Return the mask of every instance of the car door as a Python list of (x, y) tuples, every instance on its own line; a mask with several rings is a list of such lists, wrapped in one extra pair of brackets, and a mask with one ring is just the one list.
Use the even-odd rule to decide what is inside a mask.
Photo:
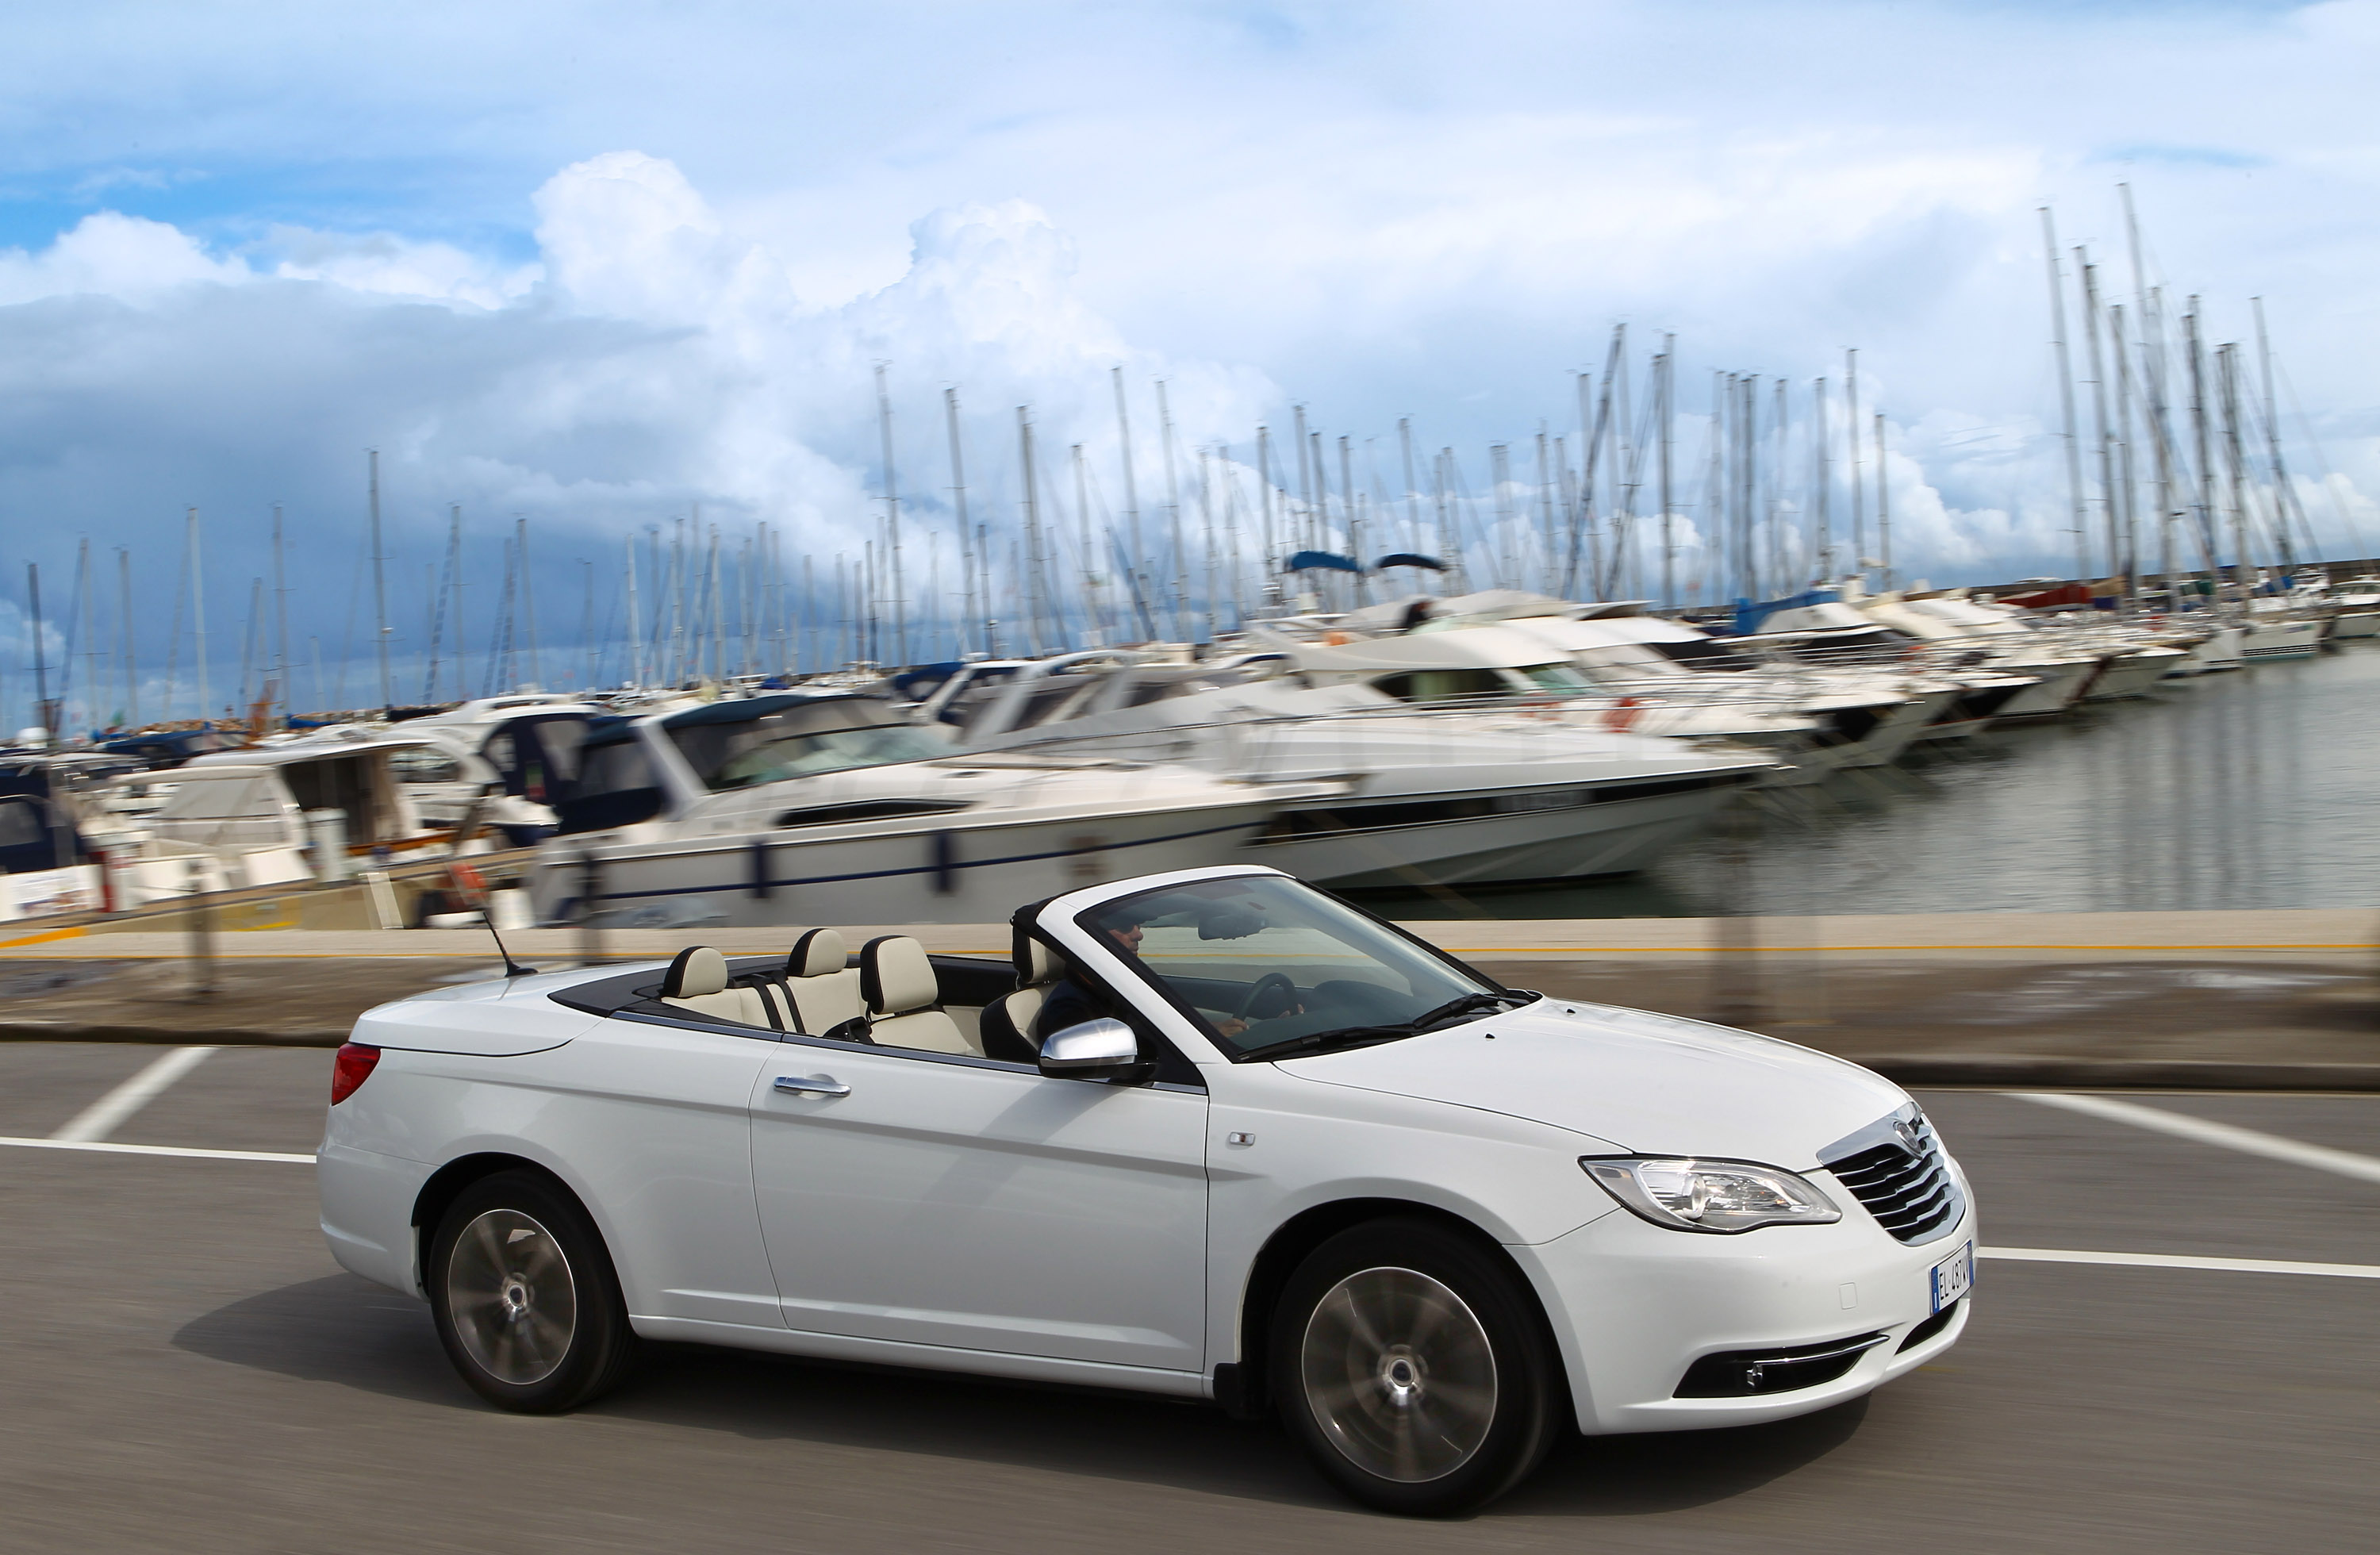
[(1173, 1084), (1124, 1086), (1046, 1076), (1023, 1064), (798, 1039), (775, 1049), (753, 1092), (753, 1157), (762, 1230), (788, 1328), (825, 1334), (1193, 1372), (1203, 1369), (1206, 1216), (1205, 1091)]

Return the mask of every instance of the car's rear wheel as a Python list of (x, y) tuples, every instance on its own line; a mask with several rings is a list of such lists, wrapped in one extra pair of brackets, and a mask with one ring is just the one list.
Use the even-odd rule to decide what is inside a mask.
[(1553, 1442), (1555, 1362), (1532, 1295), (1501, 1259), (1452, 1231), (1418, 1220), (1391, 1219), (1354, 1226), (1318, 1246), (1289, 1279), (1274, 1318), (1270, 1378), (1282, 1416), (1325, 1475), (1367, 1505), (1410, 1515), (1450, 1515), (1471, 1510), (1503, 1493), (1535, 1467)]
[(577, 1201), (550, 1179), (531, 1172), (506, 1172), (473, 1183), (451, 1205), (433, 1235), (425, 1279), (437, 1331), (453, 1365), (477, 1393), (503, 1408), (528, 1413), (550, 1413), (577, 1407), (619, 1382), (633, 1358), (634, 1338), (613, 1272), (599, 1234)]

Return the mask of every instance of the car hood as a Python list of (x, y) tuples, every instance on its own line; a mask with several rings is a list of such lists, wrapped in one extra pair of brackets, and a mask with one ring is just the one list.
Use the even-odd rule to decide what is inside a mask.
[(1617, 1152), (1742, 1158), (1802, 1171), (1815, 1166), (1816, 1151), (1898, 1109), (1909, 1099), (1900, 1087), (1867, 1069), (1817, 1051), (1734, 1029), (1645, 1012), (1549, 999), (1510, 1013), (1409, 1039), (1338, 1053), (1280, 1061), (1280, 1070), (1311, 1081), (1475, 1108), (1564, 1128), (1609, 1143)]

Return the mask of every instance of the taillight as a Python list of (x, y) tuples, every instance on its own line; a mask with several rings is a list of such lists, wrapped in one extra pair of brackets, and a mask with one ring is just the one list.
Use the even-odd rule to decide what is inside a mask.
[(337, 1050), (332, 1079), (331, 1104), (334, 1106), (351, 1096), (370, 1075), (381, 1055), (379, 1048), (346, 1042)]

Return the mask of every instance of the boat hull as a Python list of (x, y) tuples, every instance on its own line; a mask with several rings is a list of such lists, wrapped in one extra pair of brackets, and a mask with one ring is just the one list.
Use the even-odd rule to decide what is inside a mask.
[[(987, 923), (1005, 921), (1016, 905), (1113, 879), (1231, 862), (1239, 841), (1272, 817), (1278, 801), (1252, 795), (1247, 803), (1147, 813), (1064, 817), (923, 830), (859, 826), (752, 832), (689, 842), (603, 843), (598, 855), (594, 922), (622, 928), (760, 927), (845, 923)], [(577, 839), (559, 839), (542, 848), (528, 882), (538, 920), (549, 924), (584, 921), (588, 845)]]
[(2310, 658), (2320, 650), (2324, 623), (2309, 620), (2251, 622), (2245, 628), (2240, 656), (2248, 662)]
[(1671, 789), (1631, 798), (1625, 787), (1600, 796), (1535, 795), (1536, 807), (1500, 813), (1463, 814), (1463, 808), (1512, 800), (1509, 789), (1439, 797), (1425, 803), (1390, 799), (1371, 803), (1351, 800), (1286, 807), (1271, 827), (1239, 850), (1242, 861), (1262, 863), (1323, 884), (1350, 889), (1544, 881), (1629, 873), (1645, 868), (1665, 851), (1694, 835), (1742, 788), (1759, 780), (1763, 768), (1643, 787)]

